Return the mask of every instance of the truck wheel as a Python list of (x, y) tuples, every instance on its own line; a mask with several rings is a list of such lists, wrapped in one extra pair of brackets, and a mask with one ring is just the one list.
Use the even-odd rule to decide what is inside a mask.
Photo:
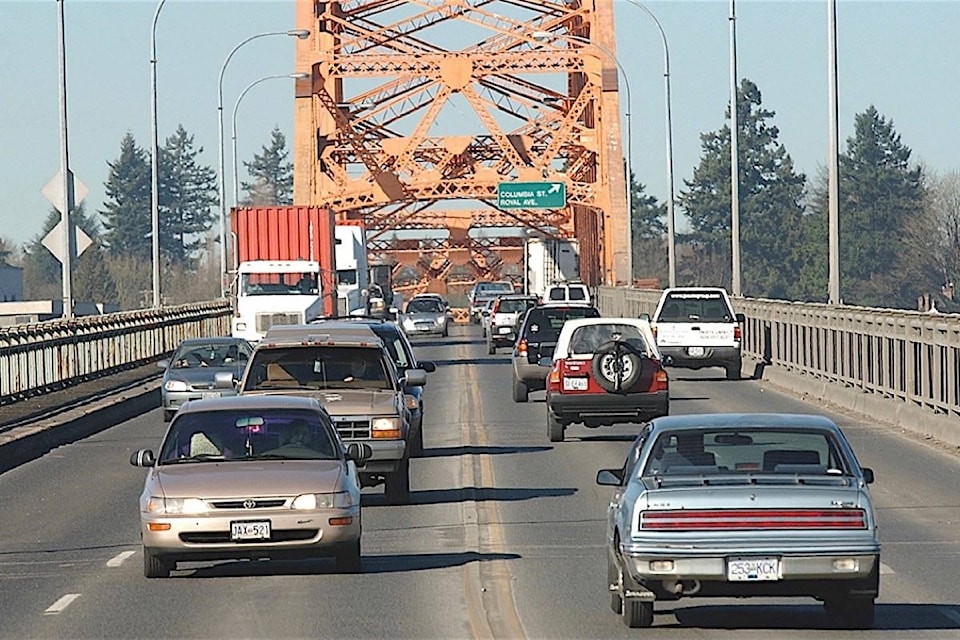
[(409, 502), (409, 458), (404, 458), (400, 463), (397, 470), (386, 477), (385, 486), (385, 497), (388, 504), (395, 505), (405, 504)]
[(354, 542), (344, 543), (337, 548), (335, 552), (335, 566), (337, 571), (341, 573), (360, 573), (362, 569), (361, 543), (359, 538)]
[(739, 360), (736, 364), (726, 366), (726, 380), (741, 380), (741, 374), (742, 364)]
[(528, 402), (528, 387), (524, 382), (514, 378), (513, 381), (513, 390), (512, 397), (515, 402), (521, 402), (525, 403)]
[(171, 571), (174, 567), (175, 563), (173, 563), (156, 554), (148, 548), (143, 548), (144, 564), (144, 576), (147, 578), (165, 578), (169, 577)]
[(622, 619), (625, 625), (630, 628), (646, 628), (652, 626), (653, 616), (653, 603), (648, 601), (642, 601), (637, 599), (629, 598), (623, 601)]
[(565, 428), (561, 421), (548, 408), (547, 413), (547, 427), (549, 439), (552, 442), (562, 442), (564, 439)]

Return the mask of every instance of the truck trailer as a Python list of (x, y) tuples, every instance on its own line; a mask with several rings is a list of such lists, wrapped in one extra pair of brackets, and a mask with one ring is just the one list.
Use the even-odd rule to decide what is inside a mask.
[(528, 238), (526, 242), (525, 255), (525, 293), (540, 296), (543, 300), (550, 286), (561, 282), (578, 280), (580, 276), (579, 248), (577, 239), (549, 238)]

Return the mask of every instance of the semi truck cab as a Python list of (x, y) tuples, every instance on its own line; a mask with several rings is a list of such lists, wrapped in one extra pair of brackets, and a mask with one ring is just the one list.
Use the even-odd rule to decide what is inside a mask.
[(232, 336), (242, 338), (252, 343), (258, 343), (272, 326), (280, 324), (298, 324), (307, 323), (322, 316), (324, 312), (320, 281), (320, 263), (313, 261), (258, 261), (240, 262), (238, 273), (236, 310), (232, 322)]

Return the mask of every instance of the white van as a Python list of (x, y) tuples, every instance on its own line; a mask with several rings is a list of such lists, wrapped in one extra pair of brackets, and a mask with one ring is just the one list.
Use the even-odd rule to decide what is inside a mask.
[(741, 352), (743, 313), (735, 313), (727, 293), (724, 288), (704, 287), (667, 288), (662, 295), (651, 322), (661, 354), (669, 358), (668, 363), (673, 366), (694, 369), (709, 367), (724, 367), (728, 380), (740, 380), (742, 364)]
[(588, 287), (584, 284), (580, 282), (561, 282), (548, 287), (545, 293), (543, 300), (544, 304), (558, 303), (563, 304), (591, 304), (591, 299)]

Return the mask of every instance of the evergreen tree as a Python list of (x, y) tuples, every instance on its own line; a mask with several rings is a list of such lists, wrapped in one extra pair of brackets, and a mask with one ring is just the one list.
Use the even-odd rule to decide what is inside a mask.
[(839, 158), (839, 253), (841, 298), (848, 304), (882, 307), (915, 308), (917, 294), (929, 291), (927, 279), (922, 273), (925, 269), (914, 260), (917, 256), (904, 244), (908, 223), (923, 212), (924, 194), (921, 168), (910, 165), (911, 150), (902, 143), (891, 122), (882, 117), (873, 105), (855, 117), (854, 135), (847, 140), (847, 151)]
[(99, 213), (105, 230), (103, 239), (111, 256), (133, 256), (142, 260), (149, 260), (152, 255), (150, 236), (152, 232), (151, 209), (152, 204), (151, 189), (151, 166), (148, 154), (136, 145), (133, 135), (128, 132), (121, 141), (120, 155), (116, 161), (108, 164), (110, 171), (105, 186), (107, 200)]
[(73, 298), (78, 301), (94, 303), (119, 303), (117, 285), (107, 265), (105, 253), (98, 244), (94, 243), (78, 258), (73, 279)]
[(631, 171), (630, 180), (632, 191), (632, 220), (633, 278), (656, 278), (662, 283), (668, 281), (668, 256), (665, 241), (666, 227), (666, 204), (658, 204), (655, 197), (645, 193), (645, 185), (637, 181), (635, 176)]
[[(778, 139), (779, 129), (769, 123), (776, 113), (762, 108), (761, 92), (752, 81), (743, 79), (738, 92), (738, 138), (740, 242), (742, 291), (745, 296), (785, 297), (788, 286), (795, 279), (798, 267), (794, 249), (800, 238), (805, 176), (795, 171), (792, 159)], [(689, 237), (696, 254), (713, 265), (725, 258), (729, 265), (731, 249), (730, 123), (718, 131), (701, 135), (703, 154), (691, 180), (685, 181), (686, 191), (681, 193), (679, 200), (687, 213), (693, 230)], [(697, 278), (705, 275), (700, 268), (694, 268), (687, 271)], [(722, 283), (729, 287), (729, 268)], [(729, 122), (730, 112), (728, 107), (726, 117)]]
[(160, 154), (159, 204), (160, 208), (160, 251), (170, 262), (192, 266), (197, 251), (203, 247), (206, 233), (211, 227), (215, 218), (214, 206), (218, 203), (216, 175), (211, 167), (198, 165), (197, 157), (204, 148), (194, 149), (194, 138), (180, 125), (174, 135), (168, 138)]
[(263, 146), (261, 155), (255, 155), (252, 162), (243, 162), (252, 180), (251, 182), (241, 182), (241, 189), (247, 193), (245, 205), (290, 205), (293, 200), (293, 170), (292, 163), (288, 161), (288, 152), (286, 148), (285, 137), (276, 125), (271, 134), (271, 142), (269, 147)]

